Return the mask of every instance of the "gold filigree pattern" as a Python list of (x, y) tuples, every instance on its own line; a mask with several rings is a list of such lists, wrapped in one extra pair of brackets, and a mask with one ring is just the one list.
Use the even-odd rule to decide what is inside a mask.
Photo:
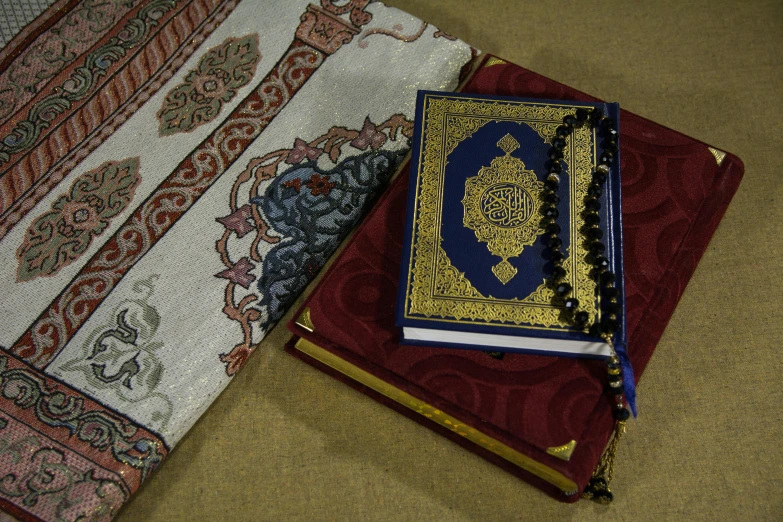
[(508, 283), (518, 272), (516, 268), (509, 262), (504, 258), (501, 262), (493, 266), (491, 270), (496, 277), (504, 284)]
[[(562, 303), (553, 302), (554, 293), (545, 283), (543, 275), (536, 290), (524, 298), (500, 299), (482, 295), (461, 272), (454, 268), (442, 246), (440, 213), (443, 197), (444, 176), (449, 153), (483, 126), (493, 121), (513, 121), (528, 126), (545, 140), (550, 140), (564, 116), (573, 113), (577, 106), (498, 100), (486, 101), (452, 95), (428, 94), (425, 98), (422, 144), (419, 158), (418, 177), (415, 199), (415, 215), (406, 301), (405, 317), (450, 322), (469, 320), (476, 324), (502, 324), (536, 329), (540, 328), (566, 330), (569, 326), (561, 319)], [(579, 299), (592, 320), (596, 313), (595, 285), (590, 276), (590, 266), (585, 259), (587, 251), (577, 232), (584, 224), (581, 215), (595, 157), (595, 135), (591, 129), (584, 127), (576, 130), (564, 151), (564, 161), (567, 166), (570, 192), (570, 241), (564, 266), (575, 297)]]
[(497, 146), (499, 147), (508, 155), (518, 149), (520, 145), (510, 134), (506, 134), (505, 136), (498, 141)]
[(719, 166), (721, 165), (724, 158), (725, 158), (726, 154), (724, 151), (719, 150), (712, 147), (707, 147), (710, 152), (714, 157), (716, 161)]
[(533, 103), (522, 105), (512, 105), (504, 101), (492, 101), (480, 102), (467, 98), (453, 98), (448, 100), (442, 99), (431, 99), (430, 111), (434, 110), (441, 113), (441, 117), (446, 117), (445, 133), (445, 157), (449, 155), (458, 144), (488, 123), (495, 120), (507, 120), (524, 122), (544, 138), (552, 137), (556, 128), (563, 118), (557, 118), (557, 114), (567, 114), (574, 109)]
[(571, 441), (565, 444), (560, 446), (552, 447), (547, 448), (546, 452), (550, 455), (554, 456), (560, 459), (565, 461), (569, 461), (576, 447), (577, 443), (575, 440), (571, 440)]
[(519, 143), (508, 133), (496, 143), (506, 154), (492, 160), (490, 166), (481, 168), (477, 176), (469, 177), (465, 182), (465, 193), (462, 203), (465, 209), (463, 222), (464, 226), (474, 231), (477, 239), (481, 242), (486, 242), (488, 250), (502, 259), (498, 264), (492, 267), (492, 271), (503, 284), (507, 284), (517, 273), (517, 269), (509, 262), (507, 258), (520, 256), (525, 246), (531, 246), (542, 232), (537, 219), (531, 219), (537, 216), (541, 205), (540, 195), (544, 184), (538, 180), (534, 172), (526, 169), (523, 161), (510, 154), (519, 148)]
[(295, 324), (310, 332), (314, 332), (315, 328), (311, 318), (310, 312), (310, 308), (306, 307), (298, 318), (296, 319)]
[(445, 150), (445, 155), (448, 156), (456, 147), (462, 141), (470, 137), (483, 126), (492, 120), (485, 118), (478, 118), (466, 117), (458, 115), (453, 115), (448, 118), (447, 125), (448, 132), (446, 137)]
[(438, 264), (437, 269), (438, 276), (435, 280), (435, 294), (441, 296), (464, 297), (485, 298), (481, 293), (476, 290), (462, 272), (453, 267), (448, 256), (443, 248), (439, 246), (437, 260)]
[(555, 135), (556, 128), (560, 125), (560, 122), (541, 122), (529, 121), (525, 123), (535, 131), (547, 142), (551, 140)]

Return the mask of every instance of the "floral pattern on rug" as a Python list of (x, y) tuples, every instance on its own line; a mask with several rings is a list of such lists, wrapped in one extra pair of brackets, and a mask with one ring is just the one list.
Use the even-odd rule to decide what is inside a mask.
[[(300, 202), (334, 207), (330, 230), (303, 230), (302, 241), (332, 248), (383, 186), (411, 146), (414, 90), (454, 87), (468, 47), (423, 37), (433, 31), (408, 15), (369, 0), (267, 1), (261, 10), (255, 2), (236, 0), (61, 0), (24, 38), (47, 46), (18, 45), (0, 60), (13, 66), (0, 73), (0, 236), (6, 246), (0, 356), (0, 506), (23, 519), (110, 520), (187, 432), (264, 337), (274, 317), (295, 294), (264, 297), (266, 284), (287, 285), (271, 276), (260, 283), (266, 265), (296, 247), (289, 210), (269, 220), (261, 206), (271, 190), (280, 191), (280, 208)], [(321, 267), (327, 251), (311, 253), (299, 270), (309, 280)], [(359, 46), (358, 37), (373, 20), (395, 34), (371, 32), (370, 46)], [(335, 91), (325, 100), (320, 81)], [(212, 248), (226, 234), (220, 254)], [(343, 223), (339, 210), (350, 210)]]
[(12, 130), (0, 138), (0, 167), (5, 169), (15, 155), (28, 151), (40, 139), (47, 129), (53, 128), (61, 116), (68, 113), (72, 107), (98, 89), (104, 79), (129, 55), (129, 51), (144, 45), (155, 32), (154, 29), (165, 15), (172, 13), (177, 4), (177, 0), (153, 0), (138, 10), (134, 17), (128, 19), (121, 30), (107, 42), (87, 54), (82, 65), (73, 69), (68, 78), (59, 85), (51, 88), (49, 94), (33, 102), (27, 111), (27, 118), (18, 118)]
[(182, 132), (188, 132), (215, 119), (224, 105), (234, 98), (240, 88), (248, 84), (254, 76), (260, 58), (258, 34), (251, 34), (236, 38), (228, 38), (219, 45), (208, 50), (202, 57), (196, 69), (192, 70), (186, 75), (184, 82), (174, 88), (167, 94), (157, 115), (160, 122), (159, 131), (160, 136), (167, 136)]
[[(267, 330), (278, 320), (305, 286), (315, 275), (364, 211), (365, 207), (399, 167), (410, 147), (414, 124), (400, 113), (377, 125), (367, 116), (360, 131), (335, 126), (325, 134), (309, 142), (297, 137), (291, 149), (281, 149), (251, 160), (232, 188), (230, 199), (231, 214), (216, 219), (226, 228), (215, 246), (226, 269), (214, 275), (227, 280), (224, 313), (242, 326), (243, 338), (230, 352), (221, 356), (229, 376), (241, 368), (252, 350), (254, 329)], [(267, 180), (272, 180), (260, 196), (259, 187)], [(244, 192), (247, 203), (239, 204)]]
[(139, 157), (114, 162), (110, 161), (93, 170), (86, 172), (74, 181), (68, 193), (62, 195), (52, 205), (51, 210), (37, 217), (26, 231), (25, 237), (17, 252), (18, 261), (17, 278), (19, 282), (32, 280), (40, 276), (54, 276), (61, 269), (79, 258), (88, 248), (94, 238), (102, 234), (114, 218), (127, 208), (141, 179), (139, 172)]
[(61, 521), (72, 520), (109, 521), (129, 496), (127, 488), (118, 476), (99, 467), (79, 455), (48, 439), (15, 419), (0, 417), (0, 499), (17, 501), (31, 513), (43, 519)]

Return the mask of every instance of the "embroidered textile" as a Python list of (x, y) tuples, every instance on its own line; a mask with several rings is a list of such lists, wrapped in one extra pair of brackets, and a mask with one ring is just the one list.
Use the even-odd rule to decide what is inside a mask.
[(46, 520), (110, 520), (241, 368), (255, 347), (311, 280), (400, 165), (410, 149), (415, 92), (419, 89), (454, 90), (477, 56), (474, 49), (403, 12), (368, 0), (334, 1), (281, 0), (259, 4), (245, 0), (58, 1), (0, 50), (0, 315), (0, 507), (18, 516)]

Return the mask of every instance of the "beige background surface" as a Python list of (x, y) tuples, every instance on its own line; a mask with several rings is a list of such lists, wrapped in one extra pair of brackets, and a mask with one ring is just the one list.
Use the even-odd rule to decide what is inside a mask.
[(750, 2), (682, 1), (547, 2), (394, 0), (390, 3), (424, 19), (482, 49), (603, 98), (740, 156), (746, 164), (745, 178), (682, 300), (639, 387), (639, 415), (621, 446), (613, 490), (617, 499), (610, 508), (584, 501), (574, 505), (561, 504), (488, 463), (282, 352), (280, 348), (288, 336), (284, 326), (277, 326), (234, 381), (119, 515), (118, 521), (231, 520), (783, 520), (783, 269), (783, 151), (781, 97), (783, 90), (783, 3), (778, 0)]

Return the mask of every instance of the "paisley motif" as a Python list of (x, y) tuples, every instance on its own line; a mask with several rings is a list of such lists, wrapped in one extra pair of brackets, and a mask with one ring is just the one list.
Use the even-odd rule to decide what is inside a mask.
[(88, 248), (94, 237), (99, 236), (109, 225), (112, 219), (118, 215), (128, 206), (141, 179), (139, 175), (139, 157), (134, 157), (115, 162), (110, 161), (82, 175), (74, 181), (68, 193), (62, 195), (52, 205), (52, 209), (36, 218), (27, 230), (23, 241), (17, 251), (18, 265), (17, 278), (19, 282), (32, 280), (40, 276), (51, 276), (57, 274), (60, 269), (78, 259)]
[(254, 75), (261, 56), (258, 50), (258, 34), (252, 34), (237, 38), (228, 38), (219, 45), (208, 50), (202, 57), (196, 69), (190, 71), (185, 78), (183, 83), (175, 87), (167, 94), (157, 115), (159, 122), (159, 134), (164, 137), (182, 132), (188, 132), (215, 119), (225, 104), (235, 97), (239, 89), (249, 83)]

